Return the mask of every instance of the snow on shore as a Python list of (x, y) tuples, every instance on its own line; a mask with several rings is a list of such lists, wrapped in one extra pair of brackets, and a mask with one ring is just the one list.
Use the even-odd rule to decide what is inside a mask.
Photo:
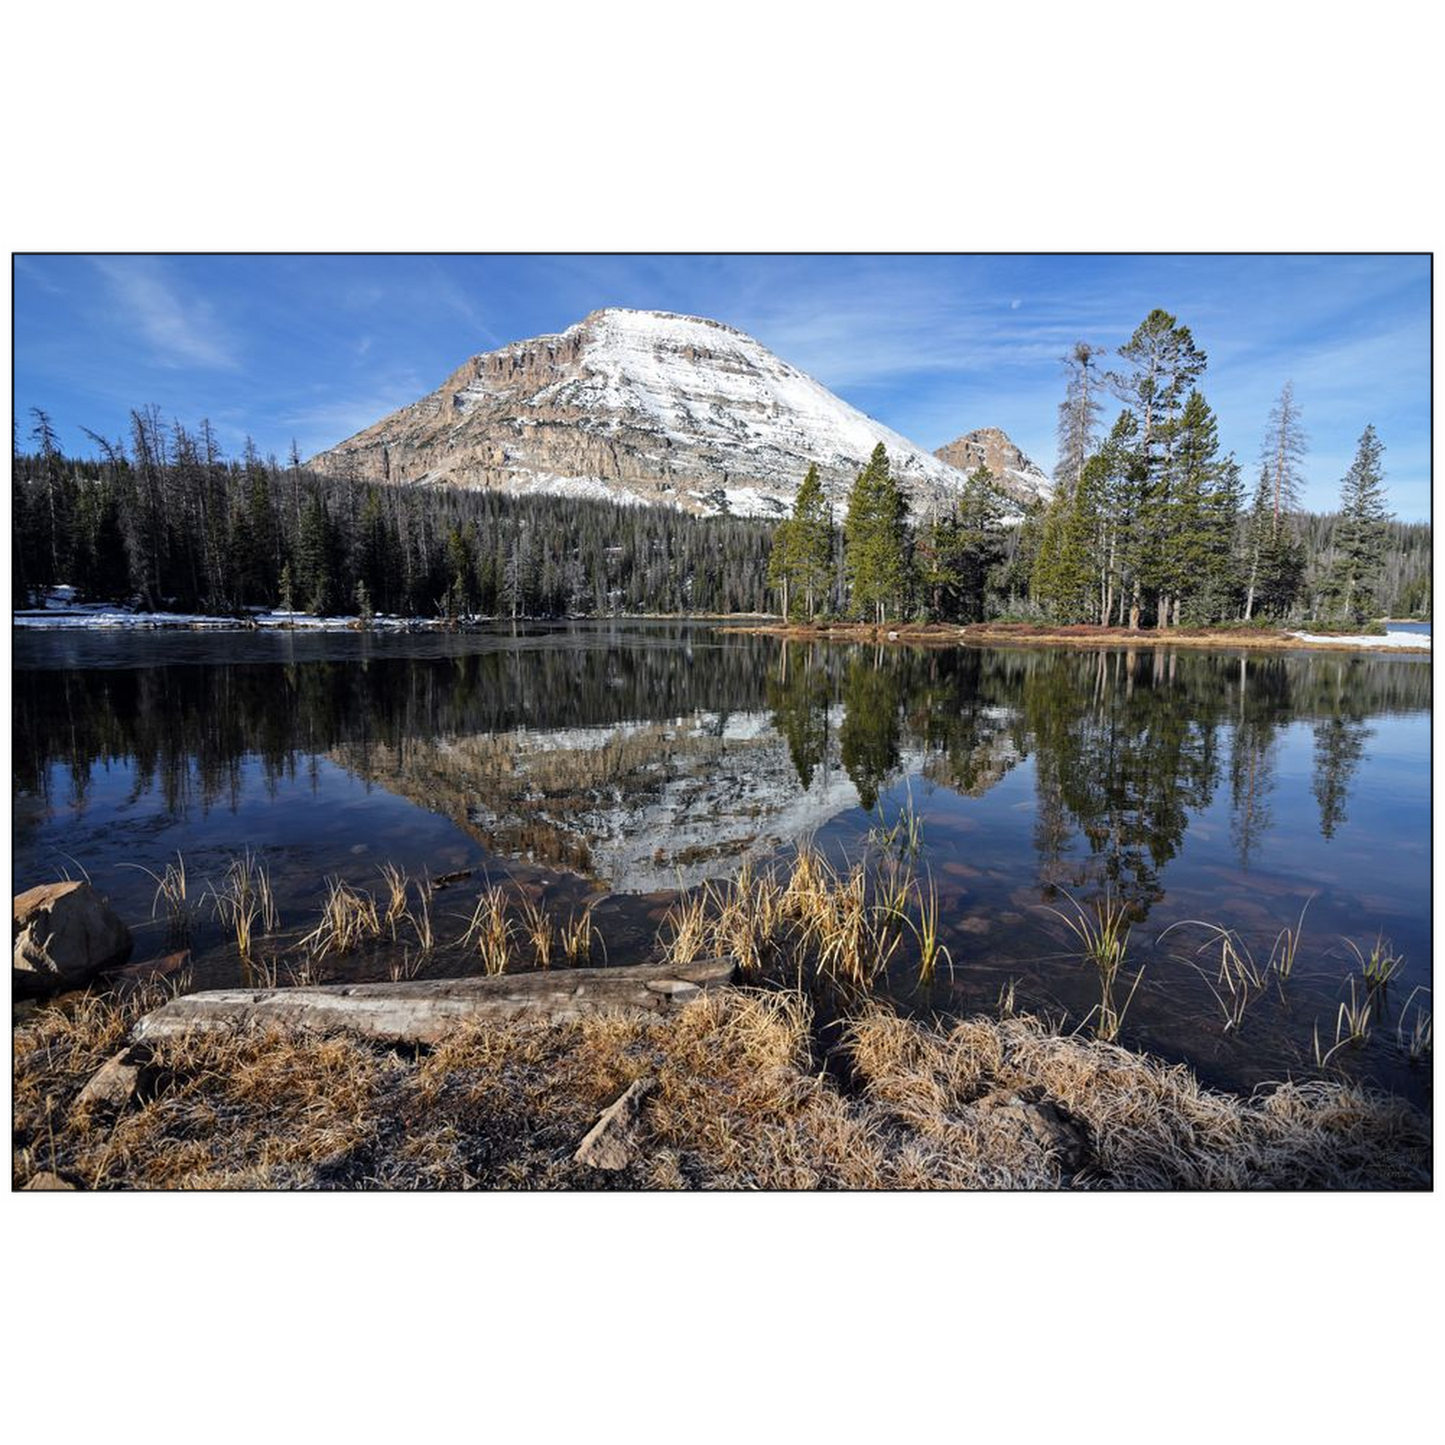
[[(40, 608), (17, 610), (11, 615), (15, 628), (58, 630), (138, 630), (163, 629), (239, 630), (256, 628), (336, 631), (356, 629), (362, 625), (359, 616), (315, 616), (306, 613), (277, 611), (251, 612), (241, 616), (223, 617), (199, 614), (141, 611), (117, 605), (77, 603), (71, 587), (55, 587), (48, 592)], [(411, 630), (439, 627), (440, 619), (374, 615), (366, 626), (382, 630)]]
[(1396, 648), (1403, 647), (1431, 649), (1431, 639), (1429, 635), (1411, 632), (1392, 632), (1388, 631), (1383, 635), (1324, 635), (1290, 631), (1289, 636), (1305, 642), (1364, 648)]

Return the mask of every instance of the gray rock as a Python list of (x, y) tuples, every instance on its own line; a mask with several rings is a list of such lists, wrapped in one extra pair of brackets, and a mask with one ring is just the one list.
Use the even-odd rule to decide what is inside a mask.
[(1065, 1175), (1077, 1173), (1091, 1158), (1090, 1142), (1086, 1127), (1035, 1087), (1017, 1091), (1000, 1089), (980, 1100), (975, 1107), (994, 1124), (1016, 1133), (1035, 1144), (1056, 1161)]
[(643, 1098), (655, 1085), (655, 1079), (649, 1077), (635, 1080), (622, 1095), (602, 1113), (597, 1122), (581, 1142), (574, 1157), (577, 1162), (593, 1168), (612, 1171), (624, 1168), (636, 1158), (637, 1148), (633, 1132), (633, 1126)]
[(67, 881), (42, 885), (16, 896), (13, 901), (13, 988), (25, 993), (44, 993), (83, 983), (104, 969), (125, 963), (133, 946), (129, 930), (99, 893), (86, 882)]

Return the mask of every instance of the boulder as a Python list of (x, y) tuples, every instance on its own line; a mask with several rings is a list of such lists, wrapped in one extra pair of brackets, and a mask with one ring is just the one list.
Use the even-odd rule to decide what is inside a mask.
[(16, 896), (13, 901), (13, 988), (24, 993), (44, 993), (83, 983), (100, 971), (126, 962), (132, 946), (131, 933), (102, 896), (86, 882), (66, 881), (42, 885)]

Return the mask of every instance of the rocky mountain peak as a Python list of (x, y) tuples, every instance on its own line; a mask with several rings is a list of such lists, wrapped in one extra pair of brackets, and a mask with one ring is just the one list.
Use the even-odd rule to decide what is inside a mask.
[(984, 466), (998, 479), (1000, 488), (1014, 500), (1025, 504), (1052, 495), (1053, 485), (1050, 479), (1000, 428), (984, 427), (966, 433), (934, 452), (937, 458), (968, 474)]
[[(810, 463), (818, 465), (825, 493), (839, 512), (855, 477), (880, 441), (915, 509), (921, 512), (957, 496), (967, 480), (963, 472), (859, 411), (742, 331), (711, 319), (668, 312), (609, 307), (597, 310), (560, 333), (521, 340), (469, 359), (435, 391), (312, 459), (318, 470), (395, 483), (446, 484), (674, 505), (693, 512), (777, 516), (785, 514)], [(1013, 501), (1029, 490), (1027, 477), (1000, 472), (1000, 491)]]

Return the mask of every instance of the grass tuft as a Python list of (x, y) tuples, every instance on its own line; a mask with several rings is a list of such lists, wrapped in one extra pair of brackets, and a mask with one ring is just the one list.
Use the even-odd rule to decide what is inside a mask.
[(299, 941), (297, 947), (318, 960), (333, 954), (351, 953), (362, 944), (380, 937), (384, 927), (383, 917), (375, 896), (368, 892), (354, 887), (338, 877), (327, 879), (328, 892), (317, 927)]
[(1100, 987), (1100, 999), (1085, 1020), (1093, 1019), (1095, 1037), (1104, 1042), (1113, 1042), (1118, 1038), (1127, 1011), (1145, 971), (1140, 965), (1121, 1006), (1118, 995), (1121, 974), (1125, 964), (1131, 928), (1128, 917), (1128, 905), (1122, 900), (1114, 900), (1107, 891), (1087, 908), (1067, 893), (1073, 914), (1049, 906), (1048, 910), (1061, 920), (1078, 941), (1080, 960), (1094, 967)]
[(248, 848), (243, 854), (232, 859), (219, 887), (213, 884), (211, 888), (216, 914), (233, 933), (240, 957), (245, 962), (251, 962), (254, 943), (257, 935), (275, 933), (281, 924), (267, 869)]
[(499, 975), (505, 973), (510, 962), (514, 925), (507, 912), (505, 893), (500, 887), (490, 886), (482, 891), (475, 906), (467, 929), (462, 939), (463, 948), (475, 944), (481, 958), (484, 972), (489, 975)]

